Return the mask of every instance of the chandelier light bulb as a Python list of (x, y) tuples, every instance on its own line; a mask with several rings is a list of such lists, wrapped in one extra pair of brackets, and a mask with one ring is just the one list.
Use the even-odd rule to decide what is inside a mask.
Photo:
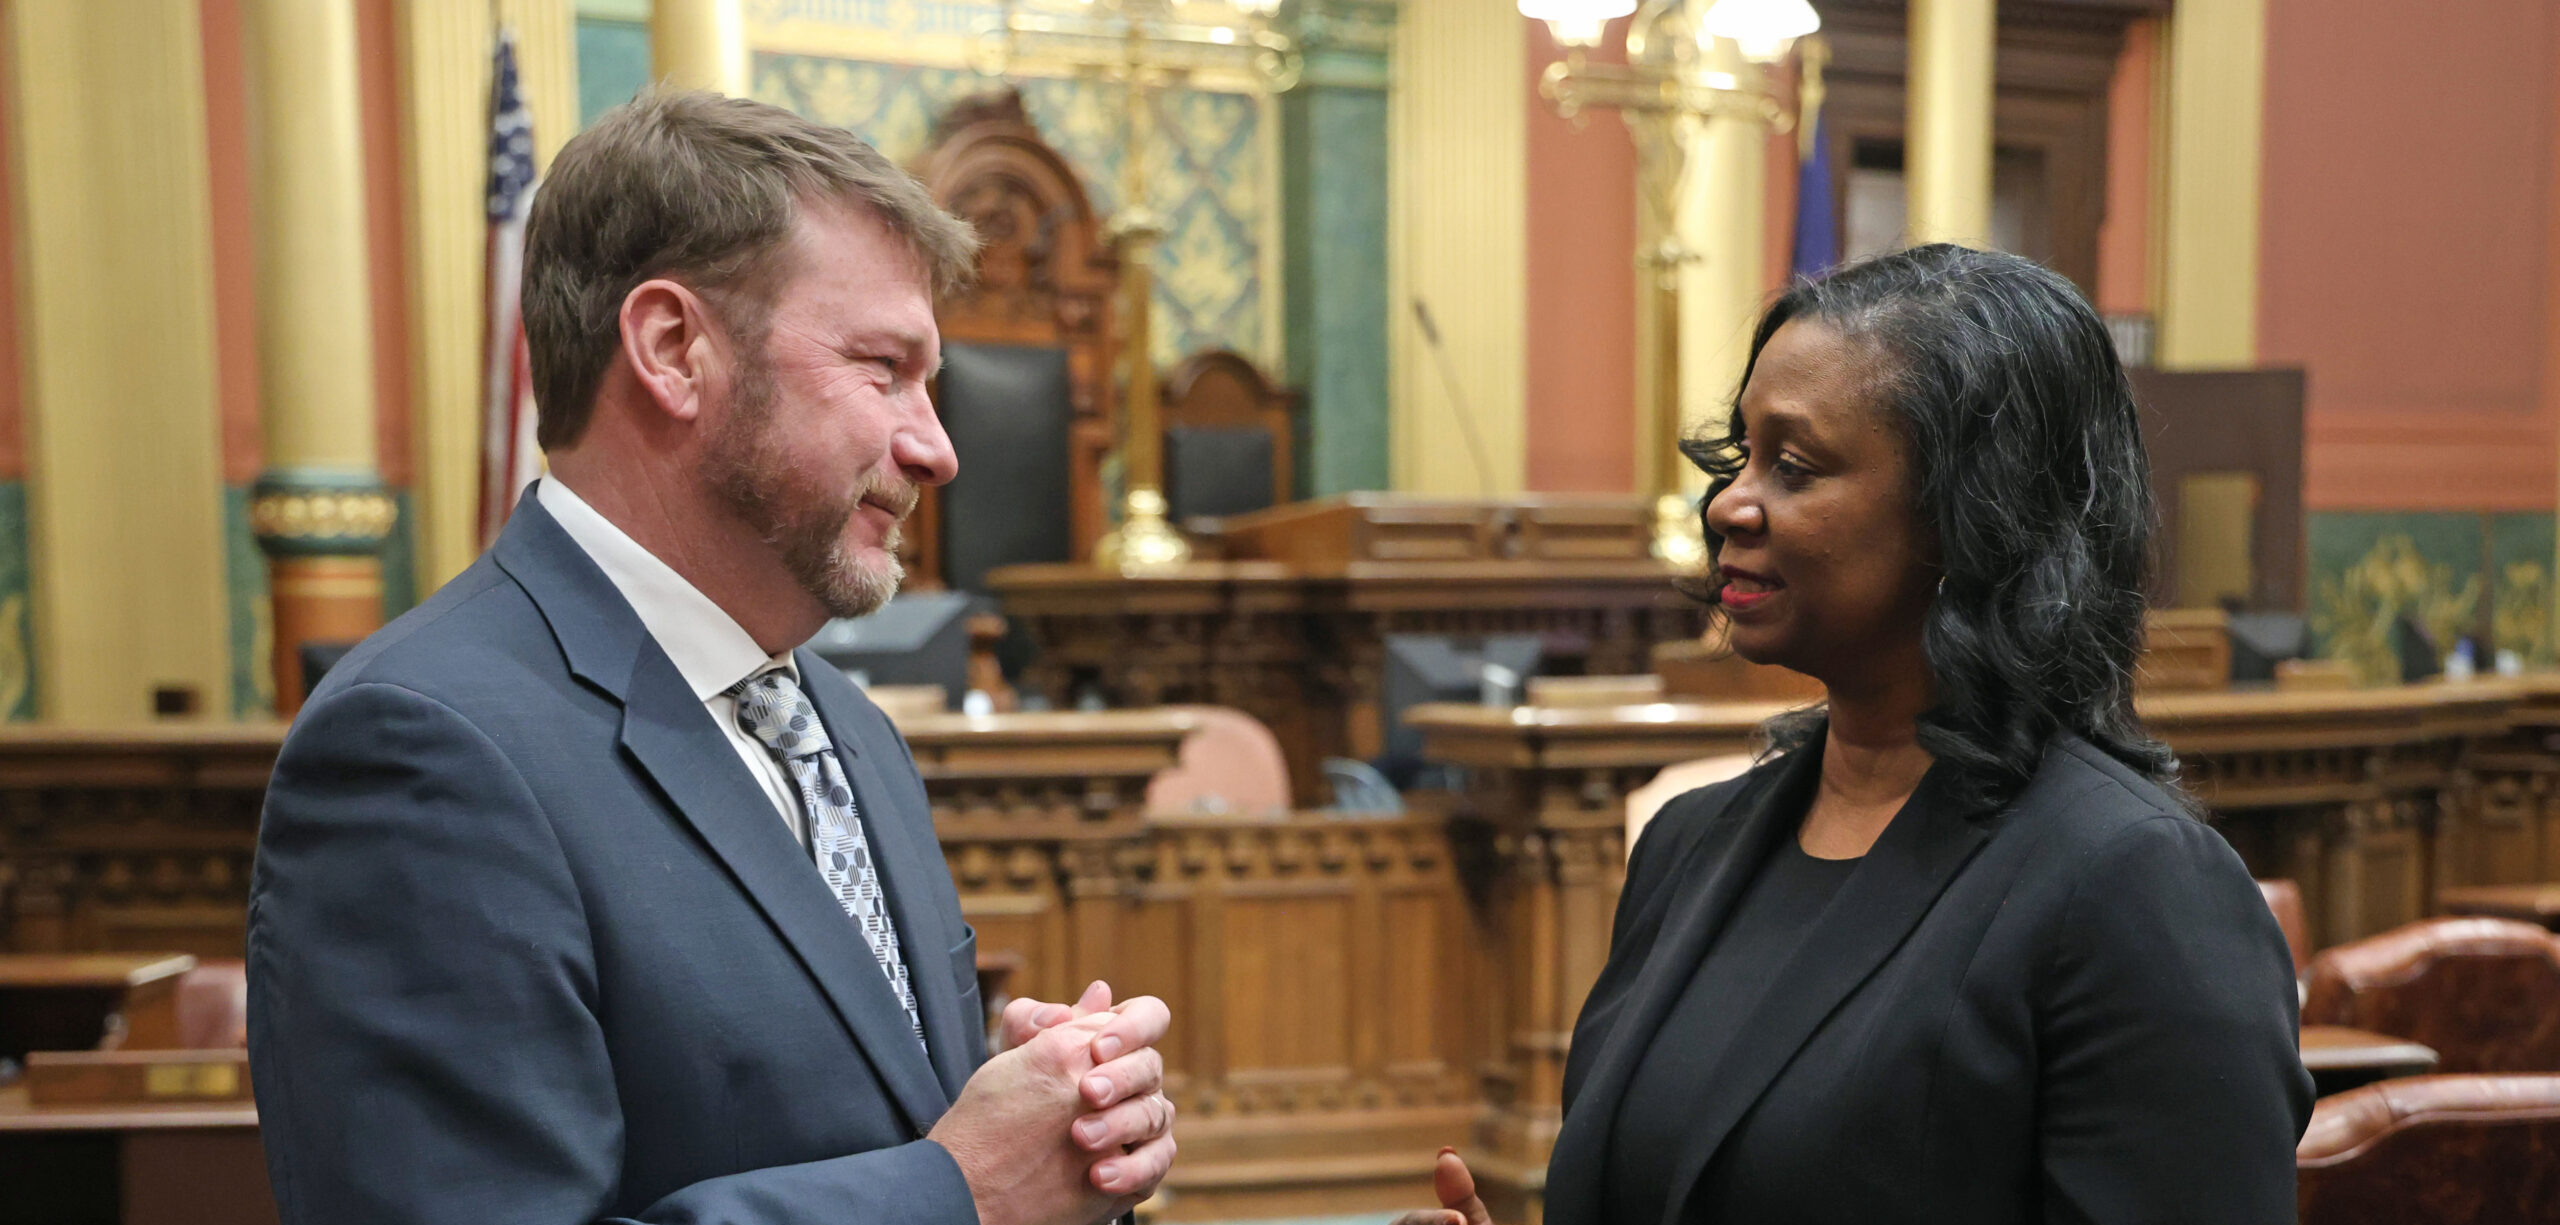
[(1251, 17), (1267, 17), (1277, 12), (1282, 0), (1234, 0), (1234, 5), (1238, 10)]
[(1546, 21), (1557, 43), (1568, 48), (1589, 49), (1597, 47), (1602, 40), (1607, 20), (1632, 14), (1636, 6), (1635, 0), (1518, 0), (1518, 9), (1523, 16)]
[(1756, 63), (1772, 63), (1782, 59), (1795, 39), (1818, 32), (1821, 20), (1807, 0), (1716, 0), (1700, 21), (1699, 33), (1735, 40), (1744, 58)]

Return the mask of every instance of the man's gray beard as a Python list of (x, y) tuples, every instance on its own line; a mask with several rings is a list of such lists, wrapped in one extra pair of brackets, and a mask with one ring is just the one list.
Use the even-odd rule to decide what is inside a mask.
[(731, 413), (705, 451), (700, 474), (722, 500), (768, 544), (774, 546), (799, 585), (835, 618), (859, 617), (877, 610), (895, 594), (905, 574), (897, 556), (901, 538), (894, 524), (882, 543), (886, 565), (869, 566), (843, 542), (844, 528), (873, 490), (871, 480), (846, 492), (840, 500), (796, 513), (778, 475), (787, 470), (788, 444), (772, 434), (771, 421), (776, 395), (769, 367), (756, 354), (740, 367)]

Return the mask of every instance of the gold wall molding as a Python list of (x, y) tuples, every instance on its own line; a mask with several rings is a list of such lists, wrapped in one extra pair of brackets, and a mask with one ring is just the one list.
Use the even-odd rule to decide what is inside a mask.
[(397, 505), (387, 494), (368, 492), (296, 492), (263, 493), (250, 502), (249, 516), (252, 531), (260, 537), (272, 537), (284, 541), (368, 541), (377, 549), (397, 521)]
[[(1390, 471), (1397, 490), (1457, 495), (1517, 493), (1525, 484), (1526, 66), (1526, 29), (1511, 0), (1411, 0), (1399, 9), (1390, 97)], [(1413, 310), (1416, 300), (1428, 305), (1464, 404), (1455, 403)], [(1480, 481), (1465, 432), (1469, 420), (1481, 442), (1491, 488)]]
[(2168, 109), (2157, 361), (2165, 368), (2246, 367), (2255, 364), (2265, 64), (2265, 0), (2219, 0), (2181, 5), (2168, 19)]
[(192, 687), (203, 710), (226, 709), (231, 685), (222, 527), (212, 242), (202, 31), (197, 0), (132, 0), (113, 4), (23, 3), (7, 6), (21, 165), (31, 569), (44, 718), (106, 726), (150, 721), (154, 687)]

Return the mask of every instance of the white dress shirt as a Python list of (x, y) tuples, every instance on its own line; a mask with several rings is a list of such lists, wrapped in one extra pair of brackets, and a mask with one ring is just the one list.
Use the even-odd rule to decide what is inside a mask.
[(805, 845), (808, 837), (796, 789), (772, 754), (740, 727), (730, 690), (741, 681), (776, 669), (800, 678), (790, 652), (769, 656), (734, 619), (682, 576), (590, 506), (553, 473), (540, 477), (535, 493), (541, 505), (598, 566), (627, 601), (744, 762), (794, 836)]

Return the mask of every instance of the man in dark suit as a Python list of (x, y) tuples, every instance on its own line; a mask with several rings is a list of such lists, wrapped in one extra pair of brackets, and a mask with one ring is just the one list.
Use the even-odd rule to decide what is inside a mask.
[(1016, 1005), (1005, 1018), (1015, 1048), (987, 1059), (973, 952), (905, 742), (858, 690), (798, 646), (829, 618), (869, 611), (896, 589), (896, 531), (922, 486), (950, 480), (957, 464), (924, 389), (939, 359), (932, 298), (971, 268), (975, 238), (860, 140), (765, 105), (695, 93), (653, 93), (610, 115), (564, 148), (534, 208), (523, 310), (549, 468), (484, 558), (334, 667), (289, 734), (268, 795), (250, 910), (251, 1056), (274, 1187), (286, 1223), (814, 1223), (1093, 1225), (1153, 1191), (1174, 1153), (1155, 1044), (1170, 1020), (1157, 1000)]

